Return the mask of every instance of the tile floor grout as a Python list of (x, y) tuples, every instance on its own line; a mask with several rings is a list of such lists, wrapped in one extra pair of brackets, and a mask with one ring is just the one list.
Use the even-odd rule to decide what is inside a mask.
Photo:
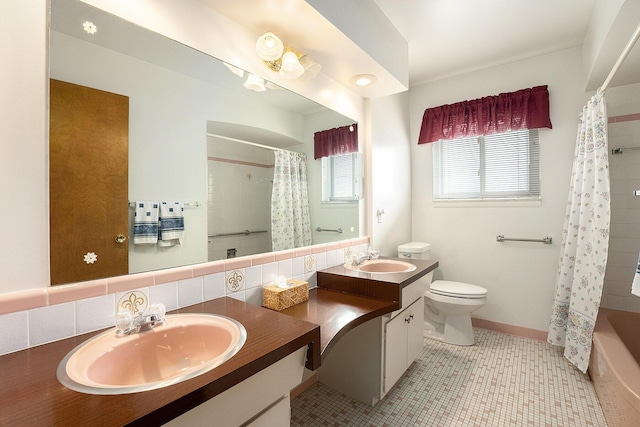
[(483, 329), (475, 328), (476, 345), (469, 347), (455, 346), (427, 339), (423, 352), (387, 396), (373, 408), (317, 382), (291, 402), (292, 414), (291, 426), (382, 427), (427, 426), (431, 427), (504, 426), (560, 427), (579, 426), (604, 427), (606, 423), (592, 384), (586, 375), (574, 368), (562, 355), (562, 349), (542, 342)]

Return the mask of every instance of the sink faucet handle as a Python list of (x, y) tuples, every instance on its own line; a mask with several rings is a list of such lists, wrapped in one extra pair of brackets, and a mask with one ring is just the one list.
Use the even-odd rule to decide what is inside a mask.
[(117, 334), (128, 334), (134, 327), (134, 318), (132, 313), (128, 310), (124, 310), (118, 312), (115, 317), (115, 324), (117, 328)]
[(156, 303), (151, 305), (148, 310), (150, 315), (155, 315), (158, 320), (164, 319), (166, 311), (166, 308), (164, 304), (160, 303)]

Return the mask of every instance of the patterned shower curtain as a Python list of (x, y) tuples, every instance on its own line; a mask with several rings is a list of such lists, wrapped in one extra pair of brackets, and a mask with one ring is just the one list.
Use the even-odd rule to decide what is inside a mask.
[(601, 298), (608, 248), (610, 216), (610, 192), (608, 162), (608, 147), (606, 102), (603, 94), (596, 93), (582, 110), (577, 138), (573, 169), (563, 233), (560, 260), (548, 339), (551, 344), (565, 347), (564, 354), (567, 359), (583, 372), (587, 371), (592, 342), (592, 336)]
[(282, 150), (276, 150), (275, 157), (274, 177), (271, 202), (272, 250), (276, 251), (311, 245), (311, 224), (309, 210), (306, 156), (304, 154)]

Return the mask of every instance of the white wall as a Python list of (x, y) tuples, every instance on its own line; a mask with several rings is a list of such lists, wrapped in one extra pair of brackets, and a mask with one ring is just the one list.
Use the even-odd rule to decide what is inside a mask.
[(49, 286), (48, 204), (48, 106), (46, 102), (48, 90), (47, 37), (47, 0), (20, 1), (2, 0), (0, 4), (0, 62), (2, 69), (0, 82), (0, 152), (3, 165), (0, 169), (0, 208), (2, 216), (4, 243), (0, 249), (0, 293)]
[[(372, 145), (371, 150), (373, 175), (371, 185), (373, 190), (370, 214), (372, 221), (371, 243), (374, 249), (380, 250), (382, 255), (397, 257), (397, 246), (411, 241), (411, 172), (410, 155), (412, 140), (409, 134), (409, 93), (403, 93), (371, 101)], [(383, 209), (382, 222), (378, 222), (376, 214), (378, 209)]]
[[(582, 82), (581, 48), (576, 48), (484, 70), (412, 88), (410, 93), (411, 127), (412, 208), (413, 240), (432, 243), (432, 257), (440, 261), (440, 266), (433, 278), (468, 282), (487, 288), (489, 293), (487, 305), (475, 313), (476, 317), (539, 330), (547, 330), (556, 278), (560, 245), (577, 129), (577, 118), (585, 100)], [(540, 129), (541, 204), (524, 206), (477, 204), (436, 206), (432, 200), (432, 151), (429, 144), (417, 146), (417, 141), (423, 113), (426, 108), (513, 91), (539, 85), (548, 85), (550, 94), (550, 112), (553, 129)], [(545, 236), (553, 236), (553, 245), (534, 243), (497, 243), (497, 234), (513, 237), (541, 238)]]

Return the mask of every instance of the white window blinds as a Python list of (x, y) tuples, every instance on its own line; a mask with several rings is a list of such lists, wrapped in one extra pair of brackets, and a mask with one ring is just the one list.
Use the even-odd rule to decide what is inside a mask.
[(322, 158), (323, 172), (323, 202), (354, 202), (359, 200), (360, 196), (360, 156), (358, 152), (341, 155), (333, 155)]
[(525, 130), (476, 137), (462, 138), (451, 140), (440, 140), (433, 145), (433, 200), (464, 199), (526, 199), (539, 198), (540, 194), (538, 130)]

